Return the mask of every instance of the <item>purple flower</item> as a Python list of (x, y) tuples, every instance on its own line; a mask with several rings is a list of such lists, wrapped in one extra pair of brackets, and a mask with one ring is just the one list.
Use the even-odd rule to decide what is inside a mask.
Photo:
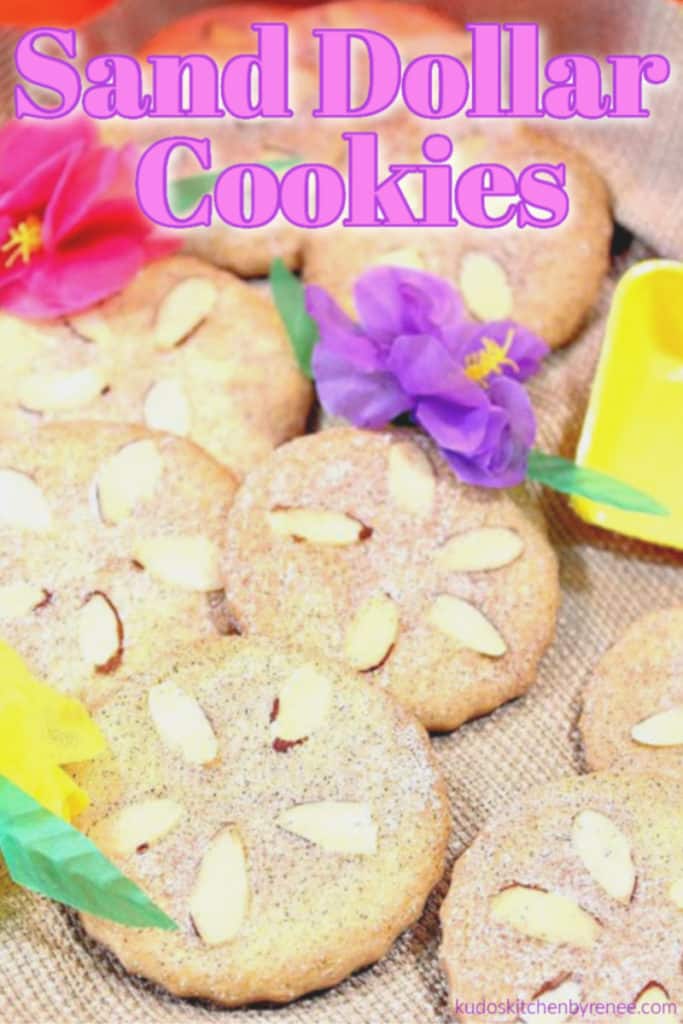
[(528, 451), (535, 437), (535, 417), (522, 382), (535, 373), (548, 349), (538, 337), (509, 320), (484, 325), (466, 320), (460, 295), (444, 280), (419, 271), (384, 266), (364, 273), (355, 284), (354, 296), (360, 322), (355, 324), (323, 289), (309, 285), (306, 294), (308, 312), (318, 324), (320, 339), (313, 352), (313, 369), (320, 398), (325, 409), (362, 427), (380, 427), (406, 412), (431, 435), (460, 478), (468, 483), (493, 487), (514, 486), (526, 477)]

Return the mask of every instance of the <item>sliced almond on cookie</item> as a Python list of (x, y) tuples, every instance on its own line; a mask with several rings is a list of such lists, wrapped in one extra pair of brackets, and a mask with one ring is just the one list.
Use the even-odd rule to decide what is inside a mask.
[(306, 665), (294, 671), (288, 678), (279, 690), (276, 706), (276, 712), (271, 723), (271, 733), (274, 743), (285, 746), (297, 743), (307, 738), (323, 724), (330, 708), (332, 695), (332, 684), (329, 678), (311, 665)]
[[(553, 1024), (565, 1024), (570, 1018), (570, 1012), (558, 1014), (558, 1004), (579, 1003), (582, 997), (582, 990), (580, 984), (571, 978), (566, 978), (562, 981), (545, 986), (531, 997), (530, 1002), (535, 1004), (533, 1013), (525, 1014), (520, 1014), (519, 1020), (524, 1024), (534, 1024), (539, 1021), (555, 1022)], [(551, 1008), (548, 1004), (553, 1004)]]
[(346, 632), (344, 652), (347, 660), (352, 667), (359, 671), (366, 671), (374, 668), (383, 663), (394, 645), (399, 631), (399, 615), (396, 603), (386, 594), (379, 594), (371, 597), (360, 606)]
[(168, 292), (160, 304), (154, 328), (154, 341), (158, 349), (170, 349), (187, 339), (190, 334), (199, 327), (210, 313), (218, 298), (218, 290), (214, 282), (206, 277), (195, 276), (181, 281)]
[(84, 660), (101, 672), (114, 671), (120, 663), (123, 651), (124, 632), (122, 623), (116, 608), (108, 597), (100, 592), (94, 592), (85, 601), (78, 614), (78, 638), (80, 651)]
[(218, 742), (210, 723), (197, 700), (173, 682), (164, 682), (151, 687), (148, 696), (148, 708), (155, 727), (162, 741), (172, 750), (180, 754), (186, 762), (194, 764), (207, 764), (216, 759), (218, 752)]
[(524, 548), (523, 539), (514, 531), (506, 528), (485, 527), (467, 531), (450, 538), (436, 553), (437, 566), (447, 571), (460, 572), (473, 572), (495, 570), (511, 564), (520, 556)]
[(294, 806), (280, 814), (276, 820), (278, 826), (319, 846), (329, 852), (352, 854), (375, 854), (377, 847), (377, 827), (373, 820), (370, 806), (366, 803), (352, 802), (324, 801)]
[(508, 926), (528, 937), (559, 944), (566, 944), (580, 948), (592, 948), (600, 934), (601, 926), (595, 919), (572, 900), (559, 894), (523, 885), (512, 885), (492, 897), (490, 901), (490, 917), (498, 924)]
[(451, 595), (439, 595), (429, 610), (428, 619), (432, 626), (453, 640), (458, 647), (465, 648), (490, 657), (501, 657), (507, 650), (506, 642), (500, 633), (478, 609), (468, 602)]
[(506, 272), (500, 263), (487, 254), (479, 252), (470, 252), (463, 258), (459, 278), (460, 290), (468, 310), (477, 318), (484, 321), (504, 320), (511, 315), (513, 304), (512, 292)]
[(11, 469), (0, 469), (0, 524), (31, 531), (42, 532), (49, 529), (51, 522), (50, 508), (41, 488), (27, 474)]
[(88, 312), (74, 316), (68, 317), (66, 321), (72, 331), (85, 341), (105, 344), (113, 340), (112, 333), (107, 322), (104, 317), (97, 313)]
[[(650, 981), (635, 998), (635, 1012), (623, 1018), (627, 1021), (642, 1021), (649, 1016), (654, 1016), (658, 1020), (674, 1022), (679, 1020), (674, 1004), (666, 990), (658, 982)], [(650, 1008), (650, 1013), (644, 1012), (646, 1007)], [(654, 1010), (655, 1005), (658, 1009)]]
[(10, 620), (22, 617), (26, 615), (45, 604), (49, 599), (49, 592), (38, 586), (22, 581), (0, 585), (0, 620)]
[(137, 852), (142, 852), (162, 838), (175, 828), (185, 813), (183, 806), (171, 799), (159, 798), (151, 798), (125, 806), (98, 822), (89, 832), (89, 837), (97, 844), (106, 849), (107, 853), (124, 857)]
[(608, 895), (622, 903), (629, 903), (634, 891), (636, 880), (636, 873), (632, 858), (630, 842), (621, 830), (607, 816), (592, 810), (587, 810), (579, 813), (574, 820), (572, 832), (572, 845), (592, 878)]
[(416, 445), (410, 442), (399, 442), (391, 445), (389, 452), (388, 469), (388, 489), (391, 500), (401, 509), (417, 516), (428, 516), (433, 508), (436, 482), (433, 468), (428, 456)]
[(671, 884), (669, 891), (669, 896), (676, 907), (683, 910), (683, 879), (679, 879)]
[(635, 725), (631, 731), (631, 738), (642, 745), (657, 747), (664, 747), (677, 746), (683, 744), (683, 707), (676, 707), (660, 712), (643, 720)]
[(17, 402), (24, 409), (36, 412), (56, 412), (72, 410), (88, 405), (103, 393), (108, 383), (104, 370), (100, 367), (92, 366), (73, 371), (61, 371), (32, 374), (20, 381), (17, 390)]
[(367, 262), (366, 266), (386, 266), (408, 268), (422, 271), (426, 269), (424, 260), (418, 249), (411, 247), (403, 247), (390, 250), (379, 254)]
[(373, 531), (354, 517), (339, 512), (304, 508), (281, 508), (272, 509), (268, 514), (268, 520), (271, 530), (278, 535), (323, 546), (345, 546), (367, 539)]
[(186, 436), (190, 433), (191, 421), (191, 412), (189, 402), (182, 386), (178, 381), (171, 379), (165, 379), (154, 384), (147, 393), (144, 403), (144, 421), (149, 428), (174, 434), (178, 436)]
[(162, 536), (140, 540), (133, 547), (133, 558), (161, 582), (184, 589), (205, 592), (217, 591), (223, 587), (218, 550), (213, 542), (201, 535), (193, 536)]
[(163, 460), (156, 443), (147, 439), (130, 443), (119, 450), (102, 465), (97, 473), (96, 485), (99, 508), (102, 520), (113, 525), (125, 520), (141, 502), (151, 499), (160, 481), (163, 469)]
[(189, 912), (196, 931), (205, 944), (213, 946), (223, 944), (233, 939), (238, 933), (247, 914), (249, 898), (248, 872), (244, 846), (238, 830), (229, 824), (214, 836), (204, 853), (190, 897)]

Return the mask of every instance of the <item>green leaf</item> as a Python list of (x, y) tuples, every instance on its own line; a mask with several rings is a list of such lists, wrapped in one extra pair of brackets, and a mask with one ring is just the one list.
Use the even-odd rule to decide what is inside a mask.
[[(215, 184), (222, 171), (217, 172), (207, 172), (174, 180), (169, 183), (168, 196), (169, 205), (176, 216), (185, 213), (197, 205), (205, 194), (212, 192)], [(300, 162), (301, 157), (294, 156), (270, 161), (262, 161), (261, 165), (269, 168), (274, 171), (286, 170)]]
[(318, 329), (315, 322), (306, 312), (304, 289), (299, 278), (288, 269), (280, 258), (276, 258), (271, 265), (269, 278), (274, 300), (287, 332), (301, 371), (312, 380), (311, 360), (313, 350), (318, 339)]
[(583, 497), (602, 504), (633, 512), (661, 516), (668, 516), (670, 511), (648, 495), (632, 487), (605, 473), (585, 467), (580, 467), (570, 460), (533, 449), (529, 454), (528, 478), (558, 491)]
[(132, 927), (155, 927), (165, 930), (177, 930), (176, 923), (154, 904), (144, 892), (122, 874), (87, 837), (60, 818), (54, 815), (4, 777), (0, 777), (0, 848), (12, 879), (18, 884), (79, 910)]

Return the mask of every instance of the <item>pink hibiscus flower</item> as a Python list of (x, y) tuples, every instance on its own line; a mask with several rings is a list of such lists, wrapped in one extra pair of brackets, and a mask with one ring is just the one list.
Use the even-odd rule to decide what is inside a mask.
[(135, 161), (133, 148), (114, 149), (100, 144), (94, 127), (85, 119), (47, 126), (10, 121), (0, 131), (0, 308), (19, 315), (36, 318), (49, 318), (81, 311), (121, 290), (145, 263), (175, 251), (179, 244), (175, 239), (159, 234), (138, 208), (134, 189)]

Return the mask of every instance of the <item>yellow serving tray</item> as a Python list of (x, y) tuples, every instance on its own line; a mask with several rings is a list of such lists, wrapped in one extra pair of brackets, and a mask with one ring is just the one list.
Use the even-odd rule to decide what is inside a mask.
[(663, 545), (683, 549), (683, 263), (663, 260), (649, 260), (632, 267), (617, 285), (609, 316), (603, 348), (577, 453), (577, 464), (606, 472), (655, 498), (670, 511), (668, 516), (650, 516), (609, 507), (575, 496), (570, 502), (579, 516), (592, 524)]

